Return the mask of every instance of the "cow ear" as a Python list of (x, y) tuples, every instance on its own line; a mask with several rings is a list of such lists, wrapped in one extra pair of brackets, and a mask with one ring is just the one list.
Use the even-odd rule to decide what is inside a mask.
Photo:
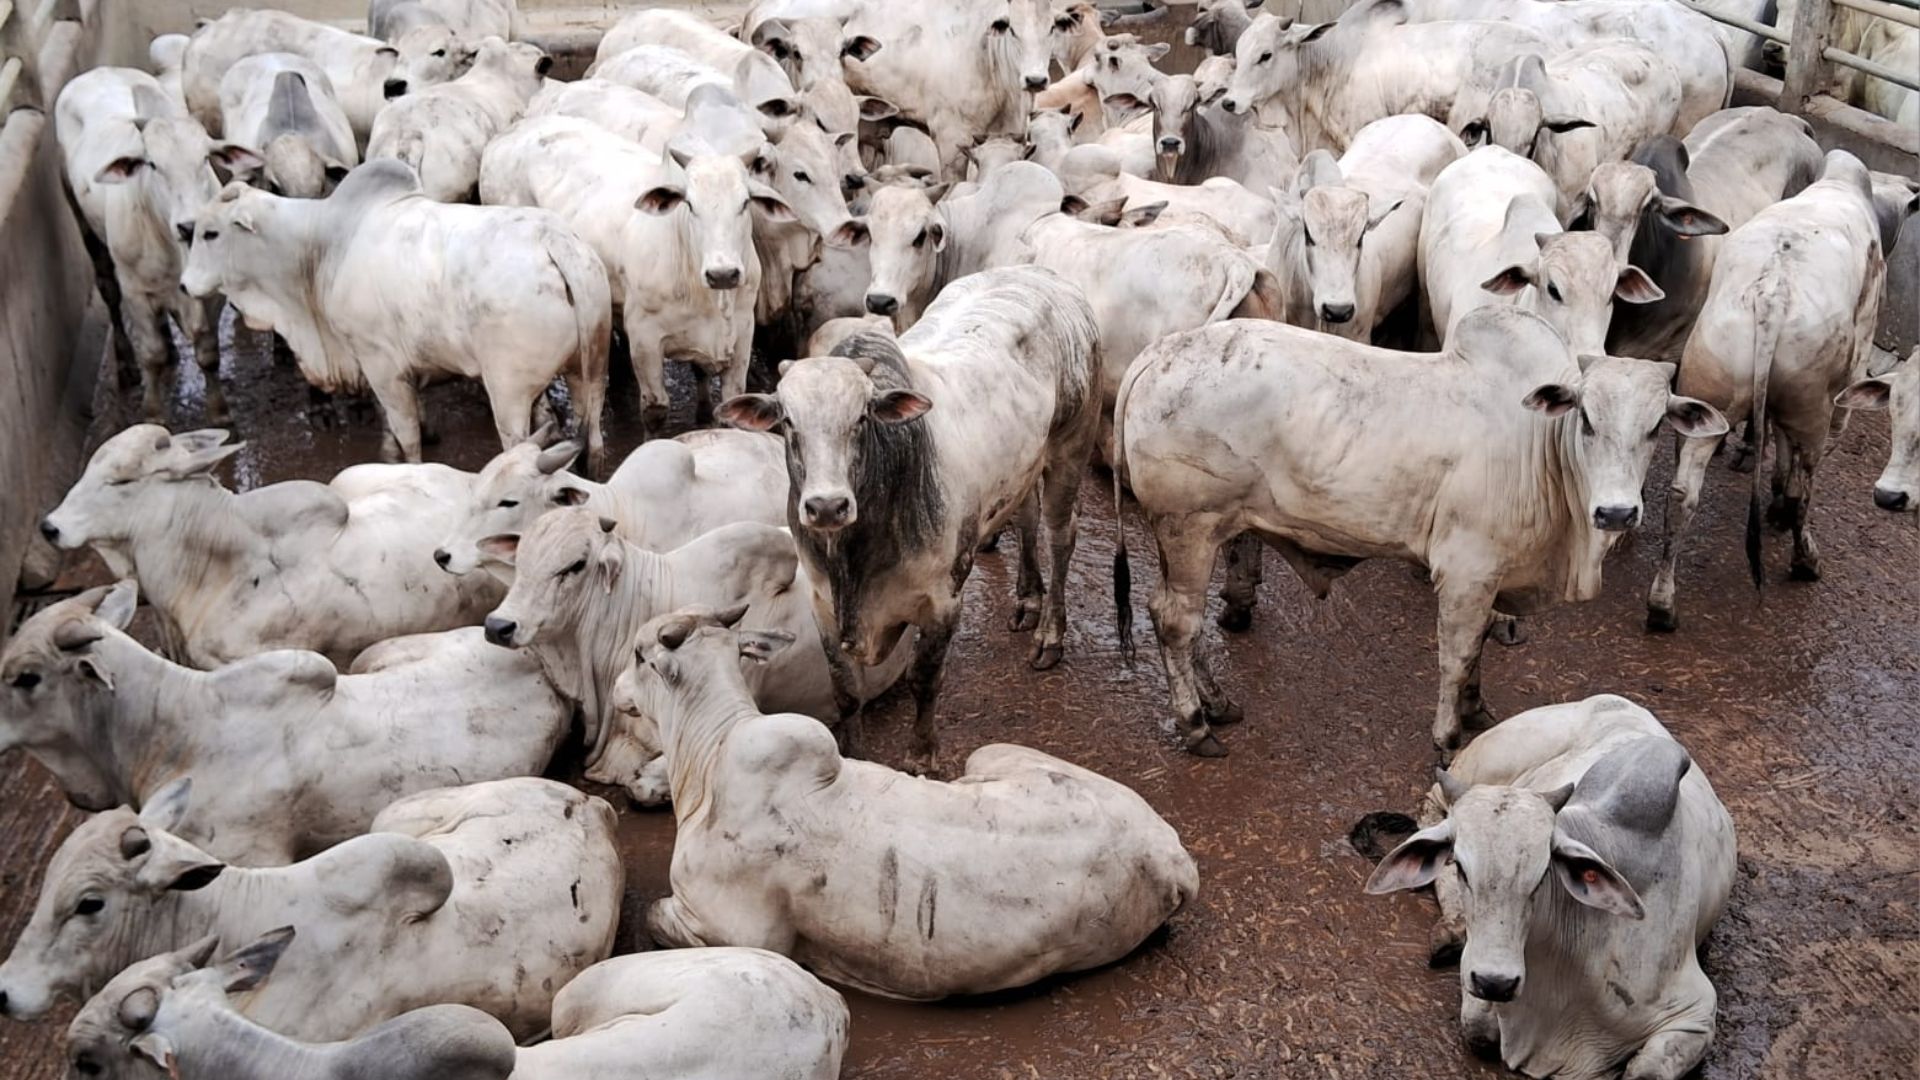
[(583, 489), (571, 486), (567, 486), (557, 489), (552, 498), (553, 505), (563, 507), (571, 507), (580, 506), (588, 500), (590, 494)]
[(1661, 195), (1660, 200), (1660, 212), (1669, 229), (1677, 235), (1686, 238), (1726, 234), (1729, 230), (1727, 223), (1716, 216), (1698, 207), (1669, 196)]
[(1887, 378), (1877, 377), (1858, 381), (1841, 391), (1834, 403), (1840, 407), (1870, 411), (1884, 410), (1890, 408), (1892, 387)]
[(295, 928), (288, 926), (267, 932), (255, 941), (226, 957), (214, 968), (227, 993), (240, 993), (254, 990), (269, 977), (296, 934)]
[(595, 563), (596, 572), (600, 579), (605, 592), (610, 594), (621, 577), (624, 567), (624, 557), (623, 544), (615, 542), (603, 544)]
[(756, 181), (749, 184), (749, 200), (754, 208), (766, 222), (785, 224), (798, 221), (798, 217), (788, 203), (770, 188)]
[(144, 803), (138, 816), (141, 824), (150, 828), (165, 831), (175, 831), (184, 819), (191, 802), (192, 778), (183, 776), (169, 782)]
[(891, 390), (876, 396), (869, 402), (868, 415), (878, 422), (891, 425), (902, 424), (917, 420), (926, 414), (932, 407), (932, 400), (911, 390)]
[(192, 845), (164, 831), (149, 831), (148, 838), (151, 846), (134, 874), (137, 885), (156, 892), (190, 892), (207, 887), (226, 869), (225, 864)]
[(863, 62), (869, 59), (882, 48), (881, 43), (868, 35), (859, 35), (844, 39), (841, 52), (843, 57), (851, 58), (857, 62)]
[(1542, 119), (1542, 126), (1551, 132), (1557, 134), (1564, 133), (1585, 128), (1593, 128), (1597, 126), (1590, 121), (1580, 118), (1565, 116), (1549, 116)]
[(108, 691), (113, 691), (114, 683), (111, 677), (92, 658), (82, 658), (76, 661), (75, 667), (78, 673), (84, 677), (92, 680)]
[(117, 184), (124, 183), (134, 178), (143, 170), (151, 167), (151, 162), (140, 156), (127, 156), (115, 159), (100, 170), (94, 178), (96, 183), (105, 184)]
[(1645, 908), (1633, 887), (1593, 849), (1568, 836), (1556, 826), (1552, 839), (1551, 863), (1554, 874), (1562, 887), (1579, 902), (1593, 908), (1634, 920), (1645, 919)]
[(827, 237), (828, 246), (844, 249), (851, 249), (865, 246), (870, 240), (870, 233), (868, 225), (864, 220), (852, 218), (842, 224)]
[(858, 100), (859, 119), (868, 122), (880, 122), (899, 116), (899, 108), (888, 100), (873, 96), (861, 96)]
[(1146, 58), (1151, 63), (1157, 62), (1167, 56), (1171, 48), (1170, 43), (1161, 42), (1148, 47), (1145, 51)]
[[(1301, 44), (1309, 43), (1319, 40), (1331, 31), (1337, 25), (1331, 21), (1311, 27), (1299, 40)], [(1395, 5), (1381, 4), (1375, 4), (1375, 10), (1382, 10)]]
[(764, 664), (795, 641), (794, 635), (785, 631), (769, 630), (743, 631), (738, 634), (738, 645), (741, 658)]
[(176, 1077), (180, 1075), (177, 1065), (176, 1054), (170, 1041), (163, 1035), (157, 1032), (147, 1031), (132, 1039), (128, 1045), (133, 1053), (150, 1061), (168, 1077)]
[(730, 426), (744, 430), (765, 432), (770, 431), (781, 422), (784, 416), (783, 409), (777, 397), (769, 394), (750, 393), (736, 396), (727, 400), (716, 411), (716, 417)]
[(1420, 888), (1431, 884), (1443, 866), (1453, 859), (1454, 823), (1449, 819), (1414, 834), (1383, 858), (1366, 883), (1365, 890), (1368, 894), (1377, 895)]
[(922, 188), (922, 192), (930, 203), (937, 204), (949, 193), (953, 186), (953, 182), (949, 181), (936, 184), (927, 185)]
[(536, 457), (536, 470), (543, 475), (553, 475), (568, 467), (578, 456), (583, 448), (579, 442), (570, 440), (552, 442), (544, 447)]
[(1103, 100), (1103, 104), (1117, 111), (1128, 112), (1148, 108), (1148, 104), (1132, 93), (1126, 92), (1118, 92), (1106, 96)]
[(1215, 87), (1204, 97), (1200, 101), (1201, 107), (1211, 106), (1225, 96), (1229, 88), (1225, 83)]
[(1163, 200), (1125, 211), (1121, 216), (1120, 223), (1124, 226), (1135, 228), (1145, 228), (1155, 223), (1167, 207), (1169, 202)]
[(642, 195), (635, 203), (636, 208), (649, 214), (660, 215), (671, 213), (686, 201), (685, 191), (677, 186), (661, 185), (653, 188)]
[(1665, 422), (1681, 435), (1690, 438), (1715, 438), (1727, 435), (1731, 426), (1724, 415), (1708, 403), (1692, 398), (1675, 395), (1669, 395)]
[(1067, 112), (1069, 117), (1067, 130), (1069, 134), (1075, 133), (1084, 120), (1084, 114), (1079, 112), (1072, 111), (1071, 107), (1067, 107), (1065, 111)]
[(328, 180), (336, 185), (344, 180), (349, 174), (351, 170), (349, 166), (335, 161), (325, 163), (323, 171)]
[(103, 622), (117, 630), (125, 630), (131, 621), (138, 604), (138, 587), (135, 579), (127, 578), (120, 581), (110, 588), (95, 609), (95, 616)]
[(517, 554), (520, 538), (519, 534), (499, 534), (484, 538), (476, 543), (476, 549), (481, 555), (511, 567), (517, 565)]
[(1081, 196), (1069, 194), (1062, 198), (1060, 206), (1060, 212), (1070, 216), (1078, 217), (1089, 208), (1089, 204)]
[(1579, 402), (1578, 390), (1571, 386), (1559, 383), (1548, 383), (1537, 387), (1523, 399), (1522, 404), (1527, 408), (1544, 413), (1550, 417), (1558, 417), (1572, 410)]
[(1490, 127), (1486, 119), (1482, 118), (1469, 121), (1460, 132), (1460, 137), (1464, 145), (1471, 149), (1480, 147), (1487, 142), (1490, 132)]
[(216, 144), (210, 151), (208, 157), (211, 163), (227, 172), (230, 176), (249, 175), (265, 167), (264, 157), (252, 149), (233, 142)]
[(1366, 231), (1373, 230), (1403, 204), (1404, 198), (1391, 200), (1378, 210), (1370, 214), (1366, 227)]
[(1625, 302), (1639, 304), (1656, 302), (1664, 298), (1665, 294), (1644, 271), (1637, 267), (1629, 265), (1620, 270), (1614, 295), (1618, 299)]
[[(168, 456), (162, 468), (163, 473), (173, 479), (184, 479), (208, 474), (214, 467), (246, 446), (245, 442), (222, 445), (218, 443), (207, 444), (190, 441), (184, 436), (176, 438), (174, 452)], [(221, 438), (225, 438), (225, 432), (218, 432)]]
[(1082, 220), (1110, 227), (1118, 225), (1124, 214), (1127, 198), (1122, 197), (1083, 207), (1075, 216)]
[(1534, 283), (1535, 271), (1530, 265), (1513, 264), (1480, 285), (1482, 289), (1496, 295), (1505, 296), (1515, 295)]

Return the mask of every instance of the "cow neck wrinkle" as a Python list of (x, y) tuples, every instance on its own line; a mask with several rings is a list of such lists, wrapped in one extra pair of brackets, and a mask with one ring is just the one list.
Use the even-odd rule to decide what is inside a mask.
[(208, 476), (170, 485), (167, 511), (159, 514), (137, 513), (131, 536), (124, 542), (99, 545), (112, 548), (128, 563), (150, 603), (189, 641), (196, 639), (199, 626), (208, 619), (221, 617), (225, 612), (211, 608), (198, 611), (184, 610), (188, 598), (199, 597), (226, 578), (230, 569), (260, 539), (238, 502), (239, 497)]
[(677, 822), (682, 826), (694, 826), (704, 821), (711, 808), (709, 787), (727, 738), (738, 725), (762, 716), (752, 697), (738, 662), (732, 664), (696, 665), (701, 674), (694, 675), (684, 668), (678, 680), (670, 683), (662, 677), (671, 702), (670, 725), (663, 725), (662, 744), (668, 759), (670, 789)]
[(208, 724), (198, 718), (220, 716), (218, 705), (204, 691), (208, 674), (170, 662), (122, 633), (111, 632), (92, 647), (115, 681), (113, 690), (106, 692), (104, 705), (89, 711), (88, 722), (90, 729), (82, 751), (95, 760), (121, 802), (138, 807), (149, 793), (180, 775), (183, 752), (193, 748), (195, 733)]
[(216, 1008), (193, 1008), (171, 1026), (179, 1033), (171, 1037), (180, 1067), (177, 1075), (215, 1077), (225, 1080), (325, 1080), (334, 1075), (330, 1067), (343, 1044), (304, 1045), (239, 1015), (228, 1005)]
[(658, 614), (674, 610), (674, 576), (668, 558), (615, 537), (609, 542), (618, 544), (623, 558), (621, 577), (610, 590), (596, 594), (579, 612), (565, 634), (571, 641), (537, 643), (532, 647), (549, 681), (575, 702), (596, 733), (586, 759), (589, 767), (598, 761), (607, 744), (606, 733), (618, 720), (612, 705), (613, 685), (632, 658), (633, 639), (642, 625)]

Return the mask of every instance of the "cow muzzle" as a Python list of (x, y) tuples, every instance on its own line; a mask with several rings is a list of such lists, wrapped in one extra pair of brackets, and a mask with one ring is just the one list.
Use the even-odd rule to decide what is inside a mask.
[(1517, 996), (1522, 980), (1521, 975), (1494, 974), (1476, 971), (1469, 976), (1469, 991), (1475, 998), (1494, 1003), (1512, 1002)]
[(0, 984), (0, 1016), (13, 1020), (27, 1022), (38, 1020), (50, 1010), (52, 1005), (52, 995), (46, 993), (34, 994), (24, 992), (24, 988), (18, 985)]
[(51, 544), (59, 547), (61, 534), (60, 529), (48, 519), (43, 519), (38, 526), (40, 534)]
[(1023, 76), (1023, 85), (1027, 91), (1036, 93), (1045, 90), (1049, 84), (1049, 80), (1045, 74), (1038, 74), (1028, 73)]
[(1641, 511), (1639, 506), (1601, 506), (1593, 509), (1593, 522), (1596, 529), (1608, 532), (1621, 532), (1630, 530), (1639, 523)]
[(1239, 104), (1235, 98), (1230, 96), (1222, 99), (1221, 104), (1222, 108), (1229, 114), (1233, 114), (1239, 112)]
[(489, 615), (484, 622), (483, 635), (489, 643), (499, 646), (512, 648), (515, 644), (514, 639), (519, 628), (517, 622), (494, 615)]
[(871, 314), (890, 317), (899, 310), (899, 302), (896, 297), (886, 294), (868, 292), (865, 297), (865, 304), (867, 309)]
[(857, 518), (857, 509), (851, 496), (842, 494), (814, 495), (805, 499), (802, 508), (809, 527), (826, 531), (838, 530), (854, 523)]
[(1345, 303), (1324, 303), (1319, 306), (1319, 315), (1323, 321), (1332, 324), (1345, 324), (1352, 320), (1356, 311), (1355, 303), (1347, 302)]
[(709, 288), (717, 290), (730, 290), (739, 287), (743, 278), (743, 271), (738, 267), (718, 267), (705, 270), (703, 276), (705, 283)]
[(1908, 492), (1876, 485), (1874, 492), (1874, 502), (1878, 508), (1891, 512), (1904, 512), (1915, 509), (1915, 504)]
[(397, 79), (387, 79), (383, 84), (383, 93), (385, 98), (389, 100), (403, 96), (408, 92), (408, 80)]

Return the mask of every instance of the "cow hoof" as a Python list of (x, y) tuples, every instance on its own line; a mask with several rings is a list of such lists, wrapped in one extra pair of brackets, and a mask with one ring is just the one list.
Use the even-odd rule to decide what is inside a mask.
[(1796, 560), (1791, 564), (1789, 576), (1791, 580), (1803, 582), (1814, 582), (1820, 580), (1821, 575), (1818, 561), (1802, 561)]
[(909, 754), (904, 764), (903, 771), (918, 777), (933, 779), (937, 779), (939, 775), (937, 753), (929, 751), (918, 751)]
[(1234, 633), (1243, 633), (1251, 629), (1253, 618), (1252, 607), (1229, 606), (1223, 610), (1217, 620), (1217, 625), (1224, 630)]
[(1244, 709), (1230, 700), (1221, 704), (1218, 708), (1210, 707), (1205, 708), (1206, 720), (1210, 726), (1230, 726), (1244, 721)]
[(1187, 748), (1189, 753), (1204, 758), (1223, 758), (1229, 755), (1228, 748), (1209, 732), (1203, 734), (1196, 740), (1189, 741)]
[(1056, 666), (1063, 657), (1063, 645), (1056, 643), (1036, 646), (1030, 659), (1030, 665), (1033, 670), (1040, 671), (1048, 670)]
[(1775, 533), (1785, 533), (1794, 527), (1796, 515), (1785, 496), (1775, 496), (1769, 505), (1765, 515), (1766, 522)]
[(1009, 632), (1024, 632), (1036, 629), (1039, 622), (1040, 613), (1038, 604), (1022, 601), (1017, 603), (1008, 623)]
[(1646, 618), (1646, 626), (1649, 631), (1661, 633), (1673, 633), (1677, 628), (1677, 613), (1672, 609), (1649, 606)]
[(1504, 617), (1496, 617), (1489, 631), (1489, 637), (1503, 647), (1513, 647), (1526, 643), (1527, 637), (1524, 628), (1518, 618)]
[(1442, 924), (1437, 923), (1431, 932), (1428, 961), (1430, 968), (1441, 969), (1453, 967), (1458, 964), (1464, 948), (1464, 939), (1459, 935)]

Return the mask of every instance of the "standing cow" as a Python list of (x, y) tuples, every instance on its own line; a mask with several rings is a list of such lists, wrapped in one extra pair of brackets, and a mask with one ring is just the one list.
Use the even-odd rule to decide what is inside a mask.
[(1916, 349), (1903, 364), (1881, 376), (1856, 382), (1838, 397), (1836, 404), (1844, 408), (1867, 410), (1889, 409), (1892, 445), (1888, 464), (1874, 486), (1874, 502), (1882, 509), (1896, 513), (1920, 510), (1920, 349)]
[(397, 157), (418, 173), (423, 192), (442, 202), (467, 201), (475, 194), (484, 148), (523, 114), (531, 97), (540, 91), (553, 61), (536, 46), (491, 38), (480, 43), (472, 67), (457, 79), (401, 97), (382, 111), (375, 121), (368, 143), (368, 157)]
[(229, 69), (219, 85), (223, 131), (231, 142), (252, 149), (261, 160), (258, 168), (230, 168), (235, 179), (247, 180), (277, 194), (300, 198), (319, 198), (329, 193), (360, 159), (353, 129), (325, 72), (310, 59), (290, 53), (266, 53), (246, 58)]
[[(1463, 318), (1441, 355), (1391, 352), (1276, 323), (1233, 320), (1165, 339), (1140, 355), (1120, 389), (1115, 418), (1121, 466), (1155, 534), (1163, 573), (1151, 603), (1175, 714), (1190, 749), (1206, 757), (1225, 754), (1209, 724), (1239, 717), (1194, 646), (1218, 547), (1249, 529), (1279, 552), (1317, 595), (1366, 558), (1396, 558), (1429, 568), (1437, 595), (1440, 686), (1432, 733), (1436, 747), (1457, 747), (1464, 722), (1483, 726), (1493, 720), (1480, 694), (1479, 660), (1494, 611), (1521, 615), (1558, 601), (1587, 601), (1599, 595), (1605, 553), (1641, 518), (1641, 490), (1662, 423), (1692, 437), (1717, 437), (1727, 430), (1721, 414), (1699, 401), (1670, 394), (1671, 364), (1574, 355), (1550, 324), (1526, 312), (1494, 306)], [(1120, 588), (1123, 633), (1130, 637), (1130, 606)]]
[[(1076, 494), (1098, 431), (1102, 400), (1099, 335), (1091, 310), (1080, 292), (1048, 270), (1023, 267), (985, 271), (955, 282), (900, 339), (865, 333), (843, 342), (833, 355), (786, 364), (776, 393), (744, 395), (725, 403), (719, 416), (738, 427), (783, 433), (788, 452), (789, 519), (813, 582), (814, 602), (843, 714), (854, 709), (849, 662), (880, 664), (911, 625), (921, 632), (913, 669), (916, 764), (931, 769), (938, 750), (934, 716), (947, 650), (961, 614), (961, 593), (980, 543), (1017, 519), (1021, 527), (1021, 573), (1013, 626), (1037, 628), (1030, 662), (1037, 670), (1053, 667), (1063, 654), (1067, 568), (1076, 540)], [(1041, 576), (1036, 519), (1044, 516), (1052, 548), (1052, 589)]]

